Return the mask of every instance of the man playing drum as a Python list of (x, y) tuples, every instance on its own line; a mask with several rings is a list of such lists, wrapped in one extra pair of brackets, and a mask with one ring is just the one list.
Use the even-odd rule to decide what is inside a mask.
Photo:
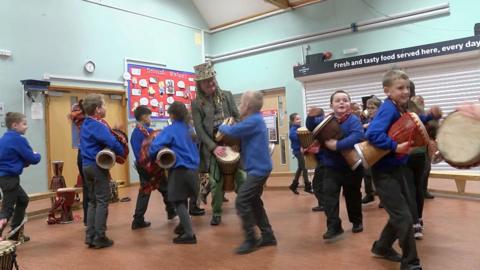
[[(225, 156), (223, 148), (216, 142), (215, 137), (219, 127), (226, 118), (233, 117), (237, 122), (239, 119), (239, 113), (232, 95), (230, 91), (221, 90), (215, 78), (215, 72), (211, 63), (208, 62), (194, 67), (196, 75), (197, 95), (196, 99), (192, 103), (192, 114), (195, 130), (199, 139), (200, 149), (200, 173), (208, 173), (210, 182), (212, 189), (212, 209), (213, 213), (211, 225), (219, 225), (221, 220), (223, 197), (223, 187), (224, 181), (219, 168), (215, 156)], [(238, 169), (234, 179), (237, 184), (237, 190), (244, 178), (244, 174)]]

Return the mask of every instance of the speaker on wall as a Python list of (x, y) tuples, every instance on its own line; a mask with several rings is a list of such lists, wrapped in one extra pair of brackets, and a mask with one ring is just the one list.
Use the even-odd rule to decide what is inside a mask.
[(477, 35), (475, 36), (480, 35), (480, 23), (476, 23), (474, 26), (474, 34)]

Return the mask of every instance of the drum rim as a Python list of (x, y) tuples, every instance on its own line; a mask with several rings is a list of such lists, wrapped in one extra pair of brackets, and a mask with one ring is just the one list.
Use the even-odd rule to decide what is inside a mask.
[(224, 146), (224, 147), (229, 150), (226, 150), (228, 156), (228, 153), (234, 153), (237, 157), (232, 160), (227, 160), (229, 161), (222, 159), (225, 157), (222, 157), (218, 156), (215, 152), (214, 154), (218, 161), (223, 163), (226, 164), (233, 164), (239, 161), (240, 159), (240, 153), (236, 151), (233, 150), (232, 147), (228, 146)]
[[(14, 242), (13, 242), (9, 240), (3, 240), (5, 241), (0, 241), (0, 248), (3, 247), (4, 247), (4, 249), (0, 249), (0, 255), (3, 255), (8, 254), (6, 255), (13, 253), (16, 249)], [(5, 242), (9, 245), (3, 245), (2, 247), (2, 243), (3, 243)]]
[(359, 155), (362, 165), (364, 169), (369, 169), (370, 167), (366, 159), (361, 150), (360, 145), (362, 143), (370, 143), (367, 141), (363, 142), (361, 142), (354, 145), (354, 148), (358, 155)]
[(321, 129), (328, 123), (333, 120), (333, 115), (327, 115), (322, 122), (319, 123), (315, 128), (312, 133), (314, 137), (316, 137)]
[(408, 112), (408, 114), (412, 119), (415, 123), (419, 130), (422, 137), (424, 141), (424, 144), (427, 145), (429, 141), (430, 138), (427, 131), (420, 118), (416, 113), (412, 112)]

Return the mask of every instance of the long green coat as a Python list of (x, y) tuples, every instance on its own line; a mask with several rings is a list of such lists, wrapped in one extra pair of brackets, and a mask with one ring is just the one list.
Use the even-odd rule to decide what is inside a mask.
[[(202, 94), (200, 89), (197, 93), (197, 98), (192, 101), (192, 116), (196, 133), (197, 135), (200, 146), (200, 172), (208, 172), (208, 169), (210, 158), (217, 144), (213, 136), (213, 126), (215, 107), (211, 100), (206, 98)], [(234, 117), (237, 122), (239, 119), (239, 113), (232, 94), (230, 91), (219, 90), (223, 96), (222, 103), (224, 115), (225, 118)]]

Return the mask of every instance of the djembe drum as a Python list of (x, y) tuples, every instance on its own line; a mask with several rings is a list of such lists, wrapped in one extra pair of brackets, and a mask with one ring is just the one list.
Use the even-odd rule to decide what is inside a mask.
[[(311, 133), (308, 129), (304, 127), (297, 128), (297, 132), (298, 138), (302, 147), (302, 148), (306, 149), (311, 146), (314, 142), (314, 139)], [(305, 152), (304, 154), (305, 160), (305, 165), (306, 169), (315, 169), (317, 166), (317, 161), (314, 153)]]
[[(117, 155), (110, 149), (106, 148), (98, 152), (96, 156), (96, 162), (99, 167), (107, 170), (113, 167), (117, 163), (121, 164), (125, 163), (125, 162), (128, 157), (129, 152), (128, 143), (128, 136), (122, 131), (118, 129), (110, 129), (111, 132), (118, 141), (122, 144), (124, 152), (123, 155)], [(104, 122), (108, 126), (108, 125)]]
[[(47, 222), (49, 224), (65, 224), (72, 223), (74, 219), (73, 218), (72, 207), (75, 202), (80, 200), (76, 198), (76, 192), (82, 189), (80, 188), (59, 188), (56, 192), (56, 197), (54, 203), (52, 207), (49, 211)], [(58, 219), (55, 215), (55, 212), (59, 210), (61, 211), (61, 215)]]
[(157, 154), (156, 158), (156, 162), (160, 168), (168, 169), (175, 165), (176, 160), (176, 156), (174, 152), (171, 149), (167, 148), (162, 148)]
[[(416, 147), (424, 146), (428, 145), (429, 137), (427, 132), (419, 117), (415, 113), (407, 112), (402, 115), (390, 128), (388, 132), (388, 136), (398, 143), (411, 142), (411, 146)], [(391, 151), (387, 149), (381, 149), (372, 145), (372, 144), (367, 141), (355, 144), (355, 150), (360, 157), (364, 168), (368, 169)]]
[[(342, 132), (339, 124), (335, 119), (333, 115), (327, 115), (321, 123), (317, 125), (313, 132), (313, 137), (320, 142), (318, 143), (324, 144), (326, 140), (334, 139), (338, 140), (342, 138)], [(352, 149), (353, 150), (344, 150), (340, 152), (349, 166), (351, 170), (356, 170), (361, 163), (362, 165), (362, 160), (356, 151)]]
[(459, 112), (453, 112), (447, 116), (440, 126), (437, 135), (438, 150), (446, 162), (455, 168), (464, 169), (472, 168), (480, 165), (480, 121), (477, 120), (471, 117), (466, 116)]
[[(149, 152), (150, 146), (154, 139), (162, 130), (156, 130), (152, 132), (143, 140), (140, 152), (140, 158), (137, 165), (138, 165), (151, 177), (148, 183), (140, 186), (140, 192), (146, 193), (150, 193), (154, 190), (158, 189), (161, 181), (166, 181), (166, 174), (164, 168), (160, 167), (158, 163), (150, 159)], [(160, 162), (164, 164), (171, 163), (166, 160), (161, 158)]]
[(16, 269), (18, 269), (18, 265), (16, 261), (16, 250), (14, 242), (10, 241), (0, 241), (0, 269), (3, 270), (12, 270), (14, 265)]
[(218, 164), (219, 168), (223, 176), (224, 183), (223, 184), (223, 191), (228, 192), (235, 190), (235, 184), (234, 177), (239, 165), (240, 158), (240, 154), (232, 149), (231, 147), (225, 146), (226, 157), (222, 157), (215, 154)]
[(56, 191), (60, 188), (65, 188), (66, 186), (65, 179), (62, 174), (64, 162), (62, 161), (52, 161), (52, 166), (54, 175), (53, 176), (51, 181), (50, 188), (52, 191)]

